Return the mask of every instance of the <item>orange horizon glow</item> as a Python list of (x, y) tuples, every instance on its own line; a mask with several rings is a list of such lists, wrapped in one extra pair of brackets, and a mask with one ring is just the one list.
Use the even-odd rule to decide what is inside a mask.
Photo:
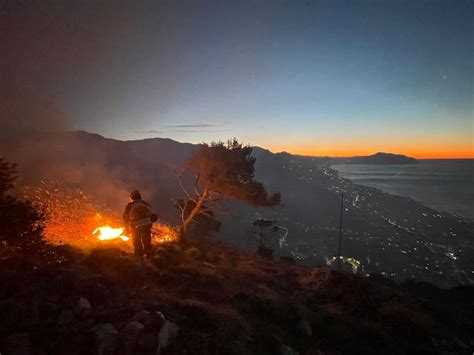
[(434, 149), (423, 144), (411, 147), (391, 145), (389, 144), (377, 146), (372, 145), (368, 147), (355, 145), (351, 147), (338, 145), (330, 146), (293, 145), (284, 147), (279, 145), (272, 145), (270, 144), (266, 147), (273, 152), (280, 152), (284, 151), (293, 154), (308, 156), (329, 157), (342, 157), (365, 156), (372, 155), (378, 152), (383, 152), (387, 153), (400, 154), (419, 159), (474, 159), (474, 150), (473, 146), (469, 147), (463, 146), (455, 146), (449, 145), (445, 147), (438, 147)]

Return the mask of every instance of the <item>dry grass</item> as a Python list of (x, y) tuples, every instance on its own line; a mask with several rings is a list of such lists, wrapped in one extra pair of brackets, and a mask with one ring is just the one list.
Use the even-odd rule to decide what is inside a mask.
[[(128, 252), (132, 251), (132, 244), (130, 240), (126, 242), (118, 239), (102, 241), (93, 233), (95, 229), (101, 226), (122, 227), (122, 221), (119, 214), (100, 202), (95, 200), (80, 188), (68, 188), (55, 181), (49, 182), (41, 181), (39, 186), (24, 188), (24, 195), (28, 199), (45, 214), (45, 220), (44, 237), (47, 242), (56, 245), (70, 245), (85, 250), (92, 250), (96, 248), (118, 248)], [(154, 243), (168, 243), (177, 239), (177, 232), (175, 228), (163, 224), (155, 223), (152, 230)]]
[[(390, 348), (395, 353), (403, 353), (410, 349), (424, 351), (433, 349), (431, 337), (440, 337), (438, 329), (443, 329), (443, 335), (451, 331), (432, 314), (424, 310), (400, 290), (393, 290), (347, 274), (334, 273), (327, 269), (320, 269), (261, 259), (253, 254), (242, 252), (219, 243), (206, 240), (196, 240), (185, 244), (176, 243), (156, 244), (154, 256), (149, 262), (138, 262), (131, 254), (119, 249), (101, 248), (85, 253), (66, 248), (54, 248), (55, 257), (61, 256), (61, 264), (44, 263), (44, 259), (31, 259), (24, 265), (15, 258), (0, 259), (3, 270), (17, 270), (12, 273), (3, 273), (4, 294), (46, 299), (50, 302), (68, 302), (81, 291), (93, 299), (92, 303), (106, 308), (102, 312), (101, 319), (115, 309), (158, 309), (180, 326), (179, 348), (181, 352), (209, 354), (222, 353), (281, 353), (284, 346), (288, 346), (302, 353), (316, 353), (320, 350), (331, 353), (383, 353)], [(97, 290), (87, 282), (98, 277), (106, 288)], [(29, 287), (24, 287), (24, 279)]]

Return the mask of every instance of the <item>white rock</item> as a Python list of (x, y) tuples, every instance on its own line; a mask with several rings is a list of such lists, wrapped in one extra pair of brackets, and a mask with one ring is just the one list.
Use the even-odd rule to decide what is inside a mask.
[(84, 311), (92, 308), (90, 303), (86, 298), (82, 297), (80, 297), (78, 302), (77, 309), (80, 311)]
[(97, 349), (96, 347), (97, 354), (102, 355), (106, 355), (113, 354), (117, 346), (117, 342), (118, 332), (113, 325), (109, 323), (101, 324), (96, 325), (93, 329), (96, 337), (96, 343)]
[(135, 314), (133, 318), (134, 320), (139, 322), (143, 324), (143, 325), (147, 325), (150, 321), (150, 312), (147, 310), (141, 310), (136, 313)]
[(308, 336), (311, 336), (312, 334), (312, 328), (310, 324), (309, 324), (307, 320), (303, 319), (301, 319), (298, 325), (298, 327), (304, 331)]
[(162, 350), (166, 349), (176, 338), (179, 330), (179, 326), (169, 321), (166, 321), (159, 333), (159, 344), (156, 355), (160, 355)]
[(282, 345), (281, 352), (284, 355), (299, 355), (299, 352), (295, 350), (288, 346), (284, 345)]
[(121, 330), (120, 335), (120, 343), (119, 354), (124, 355), (133, 355), (137, 341), (138, 336), (140, 332), (144, 329), (144, 325), (135, 320), (130, 322)]

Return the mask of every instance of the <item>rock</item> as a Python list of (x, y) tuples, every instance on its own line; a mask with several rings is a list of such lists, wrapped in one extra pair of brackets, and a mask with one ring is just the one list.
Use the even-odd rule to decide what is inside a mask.
[(147, 326), (146, 327), (148, 331), (154, 331), (159, 332), (165, 323), (166, 319), (162, 312), (156, 311), (151, 313), (151, 320)]
[(133, 320), (135, 320), (141, 323), (146, 327), (151, 321), (151, 316), (149, 311), (144, 309), (139, 311), (134, 315)]
[(284, 355), (299, 355), (299, 352), (286, 345), (282, 345), (281, 350), (281, 354)]
[(101, 324), (97, 325), (92, 329), (95, 336), (95, 352), (99, 355), (113, 355), (117, 346), (118, 337), (119, 333), (111, 323), (104, 323), (106, 324)]
[(163, 350), (167, 349), (169, 345), (173, 343), (176, 339), (179, 330), (179, 326), (169, 321), (166, 321), (159, 333), (159, 345), (157, 351), (157, 355), (160, 355), (162, 350)]
[(58, 325), (63, 325), (70, 324), (74, 319), (74, 312), (70, 309), (64, 309), (59, 315), (56, 321)]
[(124, 327), (126, 323), (132, 319), (134, 314), (137, 312), (132, 309), (129, 309), (128, 304), (127, 307), (115, 308), (108, 309), (104, 310), (97, 315), (97, 319), (101, 322), (109, 322), (113, 324), (118, 330)]
[(307, 336), (311, 336), (312, 334), (312, 328), (310, 324), (309, 324), (307, 320), (303, 319), (301, 319), (298, 324), (298, 328), (302, 330)]
[(87, 298), (83, 297), (80, 297), (76, 304), (75, 311), (76, 315), (83, 317), (84, 317), (90, 314), (92, 310), (91, 304), (90, 303)]
[(28, 355), (33, 354), (32, 343), (31, 345), (30, 335), (27, 333), (16, 333), (18, 334), (13, 334), (6, 337), (2, 339), (1, 343), (2, 355)]
[(130, 355), (134, 354), (135, 347), (137, 342), (138, 334), (144, 329), (144, 325), (136, 320), (130, 322), (121, 330), (120, 334), (120, 338), (119, 355)]
[(456, 346), (464, 351), (465, 351), (469, 350), (469, 346), (460, 339), (456, 337), (453, 341)]
[(107, 285), (110, 283), (103, 277), (101, 276), (96, 276), (79, 280), (77, 289), (78, 287), (79, 294), (88, 299), (93, 306), (102, 306), (110, 304), (112, 300), (112, 293)]

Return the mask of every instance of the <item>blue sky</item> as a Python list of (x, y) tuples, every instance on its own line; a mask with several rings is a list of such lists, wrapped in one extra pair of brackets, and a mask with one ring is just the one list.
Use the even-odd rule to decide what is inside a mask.
[[(38, 53), (39, 68), (28, 70), (32, 75), (22, 78), (23, 66), (30, 68), (35, 61), (19, 62), (17, 82), (27, 83), (30, 90), (46, 95), (64, 112), (74, 129), (83, 129), (119, 139), (138, 139), (159, 136), (190, 142), (198, 142), (237, 137), (243, 141), (277, 150), (319, 155), (342, 155), (389, 150), (420, 156), (473, 155), (473, 40), (474, 6), (472, 1), (223, 1), (189, 1), (87, 3), (82, 6), (46, 6), (41, 9), (27, 9), (22, 28), (14, 28), (26, 37), (40, 40), (44, 47), (32, 45), (32, 54)], [(14, 48), (12, 62), (22, 55), (30, 43), (22, 49)]]

